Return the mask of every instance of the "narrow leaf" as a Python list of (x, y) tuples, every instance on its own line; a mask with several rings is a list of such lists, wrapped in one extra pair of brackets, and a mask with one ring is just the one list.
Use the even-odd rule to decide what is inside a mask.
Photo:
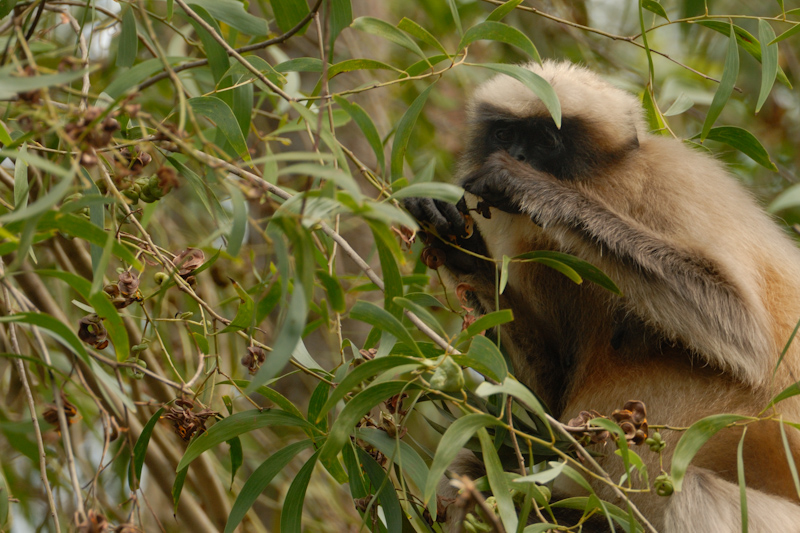
[(299, 23), (309, 12), (309, 8), (306, 0), (272, 0), (271, 3), (276, 22), (282, 32), (287, 32)]
[(479, 40), (490, 40), (505, 43), (516, 47), (523, 51), (532, 59), (541, 64), (541, 58), (533, 42), (524, 34), (519, 30), (513, 27), (500, 22), (492, 21), (487, 21), (478, 24), (469, 29), (462, 38), (459, 44), (459, 51)]
[(423, 58), (426, 56), (419, 47), (413, 40), (400, 30), (385, 21), (375, 18), (366, 16), (357, 18), (352, 22), (351, 27), (358, 30), (383, 38), (403, 47)]
[(439, 41), (427, 30), (414, 21), (405, 17), (397, 25), (398, 28), (415, 37), (421, 41), (437, 49), (446, 55), (449, 55), (447, 51)]
[(453, 461), (458, 453), (479, 429), (502, 424), (497, 418), (486, 414), (469, 414), (454, 421), (442, 436), (429, 471), (428, 480), (425, 488), (423, 500), (427, 504), (435, 493), (440, 479)]
[(758, 113), (765, 102), (772, 89), (774, 82), (778, 72), (778, 56), (779, 52), (777, 43), (771, 44), (775, 37), (774, 31), (768, 22), (763, 19), (759, 19), (759, 35), (762, 60), (762, 73), (761, 86), (758, 101), (756, 107), (756, 113)]
[(391, 160), (391, 178), (393, 182), (403, 176), (403, 162), (409, 140), (415, 123), (433, 87), (433, 83), (425, 89), (414, 101), (403, 116), (398, 124), (393, 141), (390, 162)]
[(121, 31), (118, 46), (116, 66), (125, 68), (133, 65), (138, 52), (138, 42), (136, 21), (133, 7), (129, 7), (122, 15)]
[[(245, 10), (243, 3), (237, 0), (192, 0), (192, 4), (197, 4), (209, 12), (214, 18), (227, 24), (247, 35), (254, 36), (262, 36), (267, 35), (269, 30), (265, 19), (252, 15)], [(302, 2), (303, 0), (289, 0), (294, 2)], [(283, 3), (288, 0), (282, 0), (278, 3)]]
[(271, 482), (288, 464), (299, 452), (309, 447), (313, 441), (309, 439), (290, 444), (274, 453), (259, 466), (250, 476), (242, 487), (231, 509), (225, 528), (224, 533), (233, 533), (259, 496)]
[(524, 0), (510, 0), (494, 9), (486, 19), (488, 21), (499, 21), (501, 20), (515, 9)]
[(208, 430), (192, 441), (187, 448), (176, 469), (179, 472), (204, 452), (220, 444), (240, 435), (268, 426), (290, 426), (315, 428), (310, 423), (303, 419), (284, 411), (273, 409), (269, 409), (261, 411), (255, 409), (237, 413), (217, 422)]
[(694, 423), (683, 435), (676, 446), (673, 455), (671, 473), (676, 491), (680, 491), (686, 471), (692, 459), (704, 444), (719, 431), (736, 422), (752, 419), (741, 415), (724, 415), (713, 415), (702, 419)]
[(396, 191), (392, 195), (394, 199), (399, 199), (411, 197), (416, 197), (437, 199), (454, 204), (458, 202), (464, 194), (464, 190), (459, 186), (453, 184), (438, 182), (425, 182), (421, 183), (414, 183)]
[(506, 377), (508, 370), (502, 354), (497, 346), (489, 339), (481, 335), (477, 335), (473, 339), (468, 352), (465, 354), (453, 354), (452, 357), (460, 365), (467, 366), (496, 381), (502, 382)]
[(518, 519), (515, 507), (511, 497), (504, 472), (502, 464), (492, 441), (485, 428), (479, 428), (478, 434), (481, 445), (482, 454), (487, 473), (487, 477), (494, 496), (496, 500), (499, 513), (503, 525), (507, 531), (517, 531)]
[(402, 381), (390, 381), (369, 386), (351, 399), (337, 417), (331, 428), (327, 439), (321, 449), (322, 457), (328, 459), (335, 457), (342, 448), (359, 421), (370, 409), (389, 398), (404, 391), (418, 388), (416, 384)]
[(364, 109), (357, 104), (349, 102), (343, 98), (338, 96), (333, 96), (336, 103), (346, 111), (361, 130), (364, 136), (375, 154), (379, 170), (382, 171), (385, 167), (385, 159), (383, 147), (380, 136), (372, 120)]
[(561, 109), (559, 100), (554, 90), (544, 78), (521, 66), (507, 64), (487, 63), (473, 65), (496, 71), (518, 80), (534, 93), (542, 102), (548, 110), (554, 121), (557, 127), (561, 128)]
[(312, 422), (319, 422), (346, 394), (350, 392), (359, 384), (368, 378), (372, 377), (392, 368), (403, 365), (415, 364), (419, 364), (419, 361), (410, 357), (394, 355), (393, 356), (380, 358), (365, 362), (354, 368), (332, 391), (325, 404), (321, 407), (316, 419)]
[(148, 445), (153, 431), (164, 410), (163, 406), (153, 414), (145, 425), (138, 437), (133, 449), (132, 464), (133, 462), (133, 472), (129, 478), (129, 488), (133, 491), (138, 489), (141, 478), (141, 474)]
[(301, 528), (302, 510), (305, 500), (305, 496), (310, 480), (312, 474), (321, 450), (317, 450), (298, 472), (292, 482), (286, 494), (281, 514), (280, 532), (285, 533), (301, 533)]
[(202, 116), (213, 122), (226, 138), (238, 155), (245, 159), (250, 159), (245, 139), (238, 122), (235, 117), (231, 108), (222, 100), (216, 97), (210, 96), (202, 96), (189, 99), (189, 102), (192, 108), (197, 115)]
[(417, 345), (406, 328), (402, 324), (398, 319), (385, 310), (369, 302), (362, 301), (358, 301), (353, 307), (350, 312), (350, 319), (361, 321), (376, 327), (391, 334), (400, 341), (405, 343), (414, 350), (419, 356), (423, 356)]
[[(777, 168), (766, 150), (753, 134), (742, 128), (731, 126), (719, 126), (711, 129), (708, 133), (706, 139), (712, 140), (724, 143), (740, 151), (757, 163), (770, 170), (777, 172)], [(697, 135), (692, 138), (697, 138)]]

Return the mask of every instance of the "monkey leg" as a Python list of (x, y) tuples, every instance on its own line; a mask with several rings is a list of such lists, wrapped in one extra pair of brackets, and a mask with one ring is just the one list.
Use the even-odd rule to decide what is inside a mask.
[[(740, 501), (740, 490), (737, 485), (722, 479), (708, 470), (690, 467), (683, 482), (682, 490), (673, 494), (670, 498), (664, 517), (664, 533), (737, 533), (742, 531)], [(783, 498), (748, 488), (746, 493), (748, 516), (748, 532), (753, 533), (770, 533), (774, 532), (795, 533), (800, 532), (800, 506)]]

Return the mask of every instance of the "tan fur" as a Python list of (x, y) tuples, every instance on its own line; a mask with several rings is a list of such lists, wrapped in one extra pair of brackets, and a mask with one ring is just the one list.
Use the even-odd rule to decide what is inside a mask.
[[(634, 136), (639, 143), (612, 166), (585, 179), (564, 182), (499, 156), (490, 163), (521, 181), (523, 214), (510, 214), (493, 208), (491, 219), (473, 215), (494, 259), (545, 249), (571, 253), (601, 268), (625, 293), (621, 299), (586, 281), (579, 287), (551, 269), (535, 263), (513, 263), (501, 306), (513, 309), (516, 321), (503, 329), (501, 339), (511, 356), (518, 378), (543, 397), (565, 422), (586, 408), (609, 414), (632, 398), (646, 402), (650, 423), (684, 427), (715, 412), (757, 416), (773, 395), (800, 378), (800, 340), (796, 341), (773, 376), (779, 356), (800, 316), (800, 254), (792, 242), (720, 163), (674, 140), (647, 133), (638, 99), (571, 64), (549, 62), (527, 67), (548, 81), (558, 93), (564, 117), (579, 117), (591, 128), (591, 138), (604, 150), (614, 154)], [(675, 532), (731, 532), (741, 530), (735, 455), (741, 432), (729, 429), (716, 436), (697, 454), (681, 492), (665, 499), (649, 493), (633, 498), (659, 530)], [(744, 452), (751, 531), (800, 531), (800, 511), (798, 494), (790, 476), (777, 422), (762, 422), (748, 429)], [(518, 117), (549, 115), (540, 101), (518, 81), (500, 75), (478, 88), (470, 109), (474, 121), (478, 104), (488, 103)], [(494, 309), (494, 280), (480, 280), (474, 275), (454, 278), (473, 284), (486, 310)], [(776, 406), (784, 418), (800, 422), (800, 403), (794, 397)], [(610, 452), (600, 462), (616, 480), (622, 473), (621, 461)], [(647, 462), (651, 477), (660, 472), (656, 455), (645, 449), (636, 449)], [(682, 433), (663, 431), (668, 444), (665, 468), (669, 470), (669, 456)], [(795, 459), (800, 460), (800, 440), (795, 430), (786, 427)], [(610, 338), (622, 323), (626, 336), (621, 349), (612, 348)], [(480, 169), (466, 156), (459, 172), (462, 178)], [(552, 378), (567, 361), (566, 391)], [(604, 484), (594, 483), (600, 495), (614, 502), (615, 496)], [(540, 217), (541, 227), (530, 220), (533, 215)], [(471, 208), (478, 201), (467, 194)]]

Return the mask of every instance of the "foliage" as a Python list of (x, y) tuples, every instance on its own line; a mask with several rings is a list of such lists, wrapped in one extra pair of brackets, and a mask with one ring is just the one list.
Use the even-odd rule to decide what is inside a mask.
[[(800, 221), (800, 194), (793, 184), (798, 164), (798, 95), (790, 89), (798, 73), (796, 38), (800, 14), (774, 1), (741, 16), (722, 0), (706, 9), (696, 0), (607, 4), (557, 1), (540, 10), (517, 0), (379, 3), (356, 0), (259, 0), (97, 2), (0, 0), (0, 183), (1, 386), (6, 401), (0, 417), (0, 528), (99, 531), (110, 523), (120, 531), (351, 530), (438, 532), (445, 503), (435, 497), (437, 484), (458, 450), (465, 446), (482, 454), (488, 475), (464, 490), (495, 494), (468, 525), (522, 531), (528, 513), (551, 519), (550, 504), (604, 514), (627, 530), (643, 529), (634, 506), (616, 507), (595, 497), (551, 503), (547, 484), (561, 474), (585, 485), (582, 473), (593, 472), (591, 457), (577, 458), (574, 438), (510, 372), (501, 349), (482, 332), (514, 319), (507, 310), (475, 318), (419, 259), (422, 246), (408, 238), (415, 223), (399, 205), (404, 196), (427, 196), (455, 202), (462, 192), (448, 181), (464, 130), (462, 103), (471, 88), (497, 71), (517, 78), (542, 99), (558, 124), (561, 110), (549, 84), (517, 64), (551, 57), (583, 61), (641, 95), (652, 128), (723, 158), (790, 222)], [(677, 447), (672, 475), (646, 471), (618, 425), (601, 418), (584, 435), (618, 434), (619, 453), (639, 477), (606, 481), (622, 491), (679, 489), (684, 466), (715, 431), (749, 420), (719, 417), (697, 422)], [(513, 261), (539, 261), (573, 279), (617, 290), (612, 280), (581, 260), (551, 252), (533, 251), (497, 264), (502, 287)], [(538, 466), (518, 477), (502, 470), (524, 464)], [(650, 439), (651, 453), (660, 453), (664, 442)]]

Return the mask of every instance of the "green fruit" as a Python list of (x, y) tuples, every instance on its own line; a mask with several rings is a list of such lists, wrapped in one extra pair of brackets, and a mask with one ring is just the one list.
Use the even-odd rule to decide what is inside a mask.
[(446, 392), (456, 392), (461, 390), (465, 387), (465, 382), (462, 369), (450, 356), (445, 356), (434, 372), (430, 380), (430, 387), (435, 390)]

